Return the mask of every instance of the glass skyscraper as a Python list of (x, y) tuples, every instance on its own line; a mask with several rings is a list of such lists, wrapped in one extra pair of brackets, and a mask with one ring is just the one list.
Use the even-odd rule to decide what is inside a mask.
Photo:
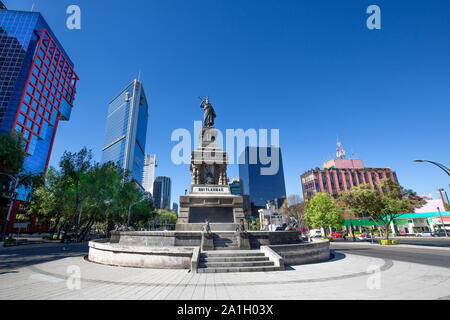
[[(6, 133), (16, 131), (22, 135), (27, 156), (24, 163), (25, 172), (41, 173), (46, 171), (50, 159), (53, 143), (60, 120), (66, 121), (70, 119), (78, 78), (74, 70), (74, 65), (41, 14), (37, 12), (20, 11), (0, 9), (0, 133)], [(22, 201), (25, 194), (22, 190), (18, 196)]]
[[(268, 201), (277, 201), (279, 206), (286, 197), (286, 191), (285, 182), (281, 149), (276, 147), (246, 147), (244, 154), (245, 158), (241, 156), (240, 158), (245, 159), (245, 163), (239, 164), (239, 173), (243, 188), (243, 194), (248, 195), (250, 199), (253, 214), (257, 214), (257, 209), (264, 208)], [(270, 164), (264, 165), (260, 155), (261, 153), (270, 157), (272, 156), (272, 152), (278, 152), (278, 170), (272, 175), (264, 175), (261, 169), (268, 168), (272, 165)], [(251, 154), (255, 154), (255, 159), (254, 163), (251, 163)]]
[(165, 209), (170, 210), (171, 204), (171, 179), (168, 177), (157, 177), (154, 182), (154, 189), (153, 187), (154, 192), (153, 196), (155, 208), (160, 209)]
[(138, 183), (143, 188), (142, 184), (145, 158), (145, 154), (148, 114), (148, 104), (142, 83), (138, 80), (134, 80), (109, 103), (109, 108), (106, 128), (105, 143), (103, 150), (102, 163), (113, 162), (130, 172), (132, 179)]

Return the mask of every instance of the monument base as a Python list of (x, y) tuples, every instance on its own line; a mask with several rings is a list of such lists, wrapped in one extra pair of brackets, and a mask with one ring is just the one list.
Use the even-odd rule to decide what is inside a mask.
[(240, 226), (242, 221), (246, 222), (243, 208), (244, 206), (244, 201), (242, 196), (232, 195), (229, 190), (229, 186), (216, 186), (192, 185), (190, 195), (180, 196), (180, 209), (176, 231), (202, 231), (203, 226), (209, 221), (211, 228), (213, 232), (222, 231), (236, 231), (237, 227)]
[[(214, 232), (219, 232), (224, 231), (231, 232), (235, 232), (239, 225), (234, 223), (210, 223), (211, 231)], [(205, 226), (205, 223), (178, 223), (176, 226), (176, 231), (202, 231), (204, 226)]]

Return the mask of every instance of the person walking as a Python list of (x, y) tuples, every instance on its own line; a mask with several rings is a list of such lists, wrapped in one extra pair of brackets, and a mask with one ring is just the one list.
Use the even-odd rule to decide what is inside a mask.
[(64, 242), (63, 251), (68, 251), (69, 249), (70, 240), (70, 236), (66, 236)]

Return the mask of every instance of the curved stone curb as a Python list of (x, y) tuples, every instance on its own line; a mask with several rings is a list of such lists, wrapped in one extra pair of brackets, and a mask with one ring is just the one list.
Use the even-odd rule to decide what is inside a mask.
[[(333, 281), (361, 277), (370, 275), (370, 272), (359, 272), (351, 274), (332, 276), (322, 278), (300, 279), (281, 280), (276, 282), (277, 285), (302, 284), (303, 283), (315, 283)], [(82, 282), (85, 282), (99, 284), (104, 284), (121, 285), (143, 287), (155, 286), (178, 287), (178, 283), (157, 282), (141, 283), (135, 282), (115, 281), (92, 279), (81, 279)], [(266, 286), (268, 281), (252, 281), (250, 282), (224, 283), (202, 284), (200, 283), (192, 283), (184, 284), (183, 287), (227, 287), (250, 286)], [(34, 272), (60, 279), (64, 280), (68, 279), (68, 276), (64, 276), (43, 270), (37, 267), (33, 266), (25, 268)], [(392, 260), (382, 259), (383, 264), (380, 268), (381, 273), (394, 267), (394, 263)], [(199, 277), (207, 277), (207, 275), (195, 275)], [(267, 272), (270, 273), (277, 273), (275, 272)]]

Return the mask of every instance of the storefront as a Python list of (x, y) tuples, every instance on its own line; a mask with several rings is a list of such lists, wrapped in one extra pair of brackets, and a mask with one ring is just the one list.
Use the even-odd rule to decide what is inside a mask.
[[(430, 213), (416, 213), (403, 215), (397, 219), (394, 219), (394, 223), (390, 225), (392, 231), (397, 234), (413, 234), (428, 231), (435, 231), (441, 229), (444, 223), (446, 230), (450, 230), (450, 212), (442, 212), (440, 215), (439, 212), (434, 212)], [(385, 227), (381, 224), (377, 224), (369, 218), (362, 218), (360, 219), (345, 219), (343, 225), (348, 233), (353, 230), (361, 232), (367, 232), (371, 230), (376, 230)]]

